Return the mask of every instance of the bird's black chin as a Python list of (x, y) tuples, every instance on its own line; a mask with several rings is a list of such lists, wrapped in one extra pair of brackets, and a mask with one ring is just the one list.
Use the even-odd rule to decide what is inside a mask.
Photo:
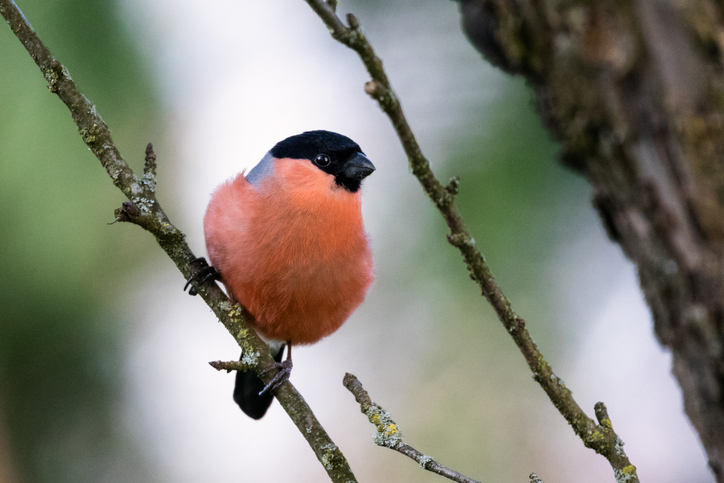
[(360, 189), (361, 185), (361, 181), (359, 180), (337, 176), (335, 179), (336, 184), (341, 187), (352, 193), (356, 193)]

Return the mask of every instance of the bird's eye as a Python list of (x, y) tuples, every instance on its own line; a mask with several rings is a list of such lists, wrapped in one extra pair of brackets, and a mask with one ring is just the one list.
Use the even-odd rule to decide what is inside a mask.
[(329, 165), (331, 161), (330, 157), (328, 155), (324, 154), (320, 154), (315, 157), (314, 162), (317, 165), (321, 167), (325, 167)]

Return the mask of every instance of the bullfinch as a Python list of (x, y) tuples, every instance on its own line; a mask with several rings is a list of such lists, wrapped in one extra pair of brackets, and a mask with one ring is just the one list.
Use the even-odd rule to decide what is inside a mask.
[[(373, 260), (361, 213), (361, 182), (376, 169), (356, 143), (347, 137), (333, 132), (318, 130), (292, 136), (276, 144), (248, 174), (241, 173), (217, 188), (213, 194), (204, 218), (204, 231), (211, 272), (223, 282), (231, 299), (244, 307), (250, 315), (249, 322), (269, 345), (280, 370), (273, 381), (266, 387), (254, 372), (237, 372), (234, 400), (246, 414), (255, 419), (263, 417), (273, 399), (272, 391), (288, 378), (291, 370), (291, 346), (312, 344), (336, 331), (363, 301), (374, 276)], [(286, 361), (281, 362), (285, 344), (288, 348)]]

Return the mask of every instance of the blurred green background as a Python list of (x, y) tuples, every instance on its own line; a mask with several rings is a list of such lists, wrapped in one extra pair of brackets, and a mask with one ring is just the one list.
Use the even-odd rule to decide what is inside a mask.
[[(212, 187), (241, 168), (231, 146), (276, 140), (304, 129), (324, 128), (343, 131), (358, 141), (379, 168), (365, 187), (365, 215), (377, 259), (377, 281), (363, 306), (337, 335), (295, 356), (295, 382), (351, 462), (361, 481), (440, 481), (394, 453), (373, 446), (370, 427), (338, 384), (345, 369), (357, 372), (375, 400), (392, 412), (412, 445), (480, 481), (523, 481), (535, 470), (547, 481), (613, 481), (605, 460), (584, 449), (532, 380), (519, 354), (470, 280), (457, 252), (446, 244), (444, 224), (410, 174), (388, 122), (360, 89), (366, 77), (353, 53), (336, 45), (303, 2), (211, 2), (202, 8), (189, 2), (23, 1), (18, 2), (37, 32), (99, 110), (129, 164), (140, 168), (146, 142), (153, 141), (159, 154), (161, 200), (173, 221), (188, 233), (193, 248), (202, 254), (201, 216)], [(231, 380), (206, 369), (206, 360), (224, 358), (214, 348), (230, 343), (198, 300), (183, 296), (181, 278), (149, 236), (132, 226), (108, 225), (123, 199), (81, 140), (64, 105), (46, 89), (43, 77), (7, 27), (0, 26), (0, 247), (0, 482), (199, 481), (324, 481), (324, 473), (277, 406), (260, 424), (242, 419), (230, 400)], [(631, 448), (640, 473), (658, 481), (711, 481), (696, 439), (682, 414), (665, 355), (657, 352), (631, 268), (605, 236), (589, 203), (590, 191), (584, 180), (556, 164), (557, 147), (535, 116), (530, 92), (521, 79), (512, 79), (486, 65), (461, 34), (456, 3), (435, 1), (359, 2), (339, 5), (356, 13), (384, 62), (422, 145), (442, 181), (456, 174), (461, 180), (460, 208), (495, 274), (552, 364), (590, 410), (598, 399), (622, 401), (613, 411), (624, 419), (617, 428)], [(591, 356), (583, 349), (617, 285), (634, 294), (639, 331), (649, 348), (640, 352), (644, 376), (621, 394), (613, 392), (631, 368), (603, 364), (595, 370), (614, 373), (608, 384), (596, 373), (577, 374), (576, 367)], [(635, 390), (670, 401), (664, 407), (677, 422), (664, 429), (644, 425), (647, 400)], [(680, 449), (661, 453), (668, 443), (654, 431), (667, 431)], [(194, 373), (169, 367), (171, 356), (188, 362)], [(664, 380), (652, 390), (641, 380)], [(653, 464), (664, 455), (668, 465)]]
[[(49, 90), (33, 61), (3, 21), (0, 35), (0, 164), (3, 174), (0, 178), (0, 245), (3, 249), (0, 265), (0, 405), (2, 409), (1, 439), (5, 441), (2, 463), (13, 465), (17, 481), (109, 481), (117, 471), (131, 471), (141, 480), (149, 480), (142, 453), (128, 444), (124, 428), (119, 425), (115, 412), (123, 374), (118, 371), (119, 341), (123, 333), (114, 296), (124, 288), (117, 285), (119, 275), (136, 269), (153, 246), (137, 233), (107, 225), (122, 200), (102, 168), (82, 142), (66, 108)], [(73, 1), (24, 1), (19, 4), (54, 54), (67, 65), (87, 96), (97, 104), (121, 149), (132, 159), (142, 157), (144, 144), (160, 123), (153, 85), (127, 30), (121, 23), (115, 2)]]

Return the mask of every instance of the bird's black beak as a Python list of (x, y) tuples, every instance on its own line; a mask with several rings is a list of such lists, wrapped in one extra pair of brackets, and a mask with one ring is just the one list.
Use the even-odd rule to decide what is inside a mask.
[(344, 177), (360, 181), (368, 176), (375, 171), (375, 167), (365, 155), (361, 153), (355, 153), (344, 165), (343, 173)]

